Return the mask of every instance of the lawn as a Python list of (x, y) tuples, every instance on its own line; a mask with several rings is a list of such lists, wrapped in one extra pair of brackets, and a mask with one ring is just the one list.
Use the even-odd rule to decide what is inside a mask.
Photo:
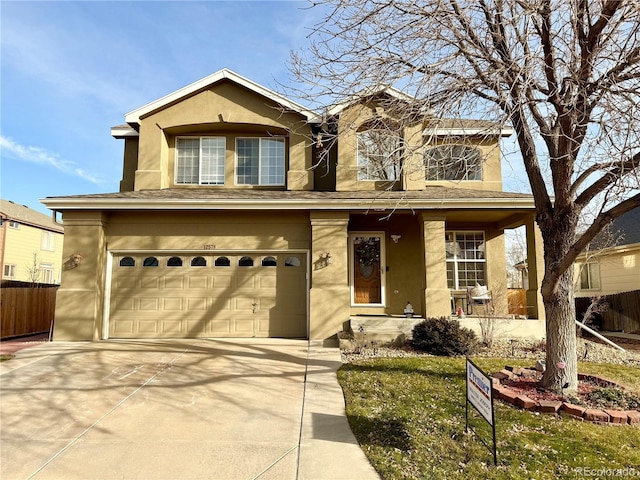
[[(640, 476), (640, 428), (633, 426), (606, 426), (577, 421), (569, 418), (531, 413), (495, 401), (498, 466), (494, 468), (492, 455), (474, 434), (465, 434), (465, 360), (461, 358), (437, 357), (406, 357), (402, 358), (374, 358), (344, 365), (337, 374), (345, 393), (347, 413), (352, 430), (372, 464), (384, 479), (542, 479), (611, 478), (619, 468), (618, 476)], [(635, 389), (640, 389), (640, 373), (636, 367), (594, 364), (580, 364), (580, 372), (605, 375)], [(486, 359), (479, 358), (473, 361), (486, 372), (498, 371), (506, 365), (529, 366), (526, 360)], [(472, 425), (481, 437), (491, 442), (491, 430), (483, 419), (470, 408)], [(601, 469), (611, 470), (607, 472), (595, 472)]]

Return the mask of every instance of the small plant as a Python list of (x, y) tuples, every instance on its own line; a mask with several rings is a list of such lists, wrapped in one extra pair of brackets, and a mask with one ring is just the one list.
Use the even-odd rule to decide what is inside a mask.
[(469, 329), (461, 327), (457, 320), (444, 317), (438, 318), (428, 318), (416, 325), (413, 330), (413, 337), (411, 344), (414, 349), (427, 352), (436, 355), (445, 356), (468, 355), (474, 352), (478, 345), (477, 337), (474, 332)]

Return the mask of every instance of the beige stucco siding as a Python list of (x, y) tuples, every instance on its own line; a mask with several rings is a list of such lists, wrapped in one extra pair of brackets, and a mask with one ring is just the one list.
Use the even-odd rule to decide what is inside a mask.
[[(310, 169), (312, 151), (307, 146), (310, 140), (310, 128), (298, 113), (283, 113), (282, 108), (273, 102), (230, 82), (220, 82), (173, 105), (168, 106), (145, 117), (141, 121), (138, 165), (135, 180), (135, 189), (167, 188), (174, 185), (175, 136), (204, 135), (224, 135), (227, 139), (227, 153), (225, 173), (225, 188), (234, 188), (235, 148), (235, 138), (246, 136), (287, 135), (287, 159), (291, 185), (289, 189), (311, 189), (313, 185)], [(290, 175), (298, 171), (297, 176)], [(238, 188), (248, 188), (243, 185)]]

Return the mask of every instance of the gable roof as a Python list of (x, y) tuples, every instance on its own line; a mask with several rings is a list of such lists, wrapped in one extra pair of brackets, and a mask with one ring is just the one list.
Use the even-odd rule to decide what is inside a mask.
[(284, 96), (238, 74), (228, 69), (224, 68), (212, 74), (134, 110), (124, 115), (127, 124), (139, 124), (142, 116), (173, 103), (198, 91), (208, 87), (225, 79), (229, 80), (271, 100), (279, 104), (289, 110), (294, 111), (306, 117), (308, 121), (312, 123), (318, 121), (319, 117), (318, 113), (290, 100)]
[(53, 221), (52, 217), (51, 217), (22, 205), (13, 202), (8, 200), (0, 199), (0, 218), (4, 221), (15, 221), (19, 223), (47, 230), (63, 233), (63, 226)]

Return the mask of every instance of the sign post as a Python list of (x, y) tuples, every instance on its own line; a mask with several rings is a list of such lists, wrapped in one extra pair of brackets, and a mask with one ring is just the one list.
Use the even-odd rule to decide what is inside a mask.
[(492, 380), (478, 367), (468, 358), (466, 360), (466, 424), (465, 431), (469, 431), (469, 405), (470, 403), (492, 427), (493, 445), (493, 449), (472, 429), (473, 433), (476, 434), (483, 444), (493, 453), (494, 461), (494, 465), (497, 465), (497, 454), (493, 397)]

